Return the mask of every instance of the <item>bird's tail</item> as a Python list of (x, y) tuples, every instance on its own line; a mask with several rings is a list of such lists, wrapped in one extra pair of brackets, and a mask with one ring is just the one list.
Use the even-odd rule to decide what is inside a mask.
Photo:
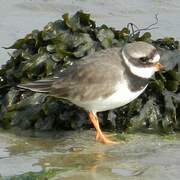
[(36, 92), (49, 93), (52, 85), (54, 81), (54, 79), (43, 79), (45, 80), (40, 80), (24, 84), (22, 84), (18, 85), (19, 88), (26, 89)]

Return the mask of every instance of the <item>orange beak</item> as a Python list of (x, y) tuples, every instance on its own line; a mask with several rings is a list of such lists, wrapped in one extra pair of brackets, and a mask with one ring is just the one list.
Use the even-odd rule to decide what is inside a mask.
[(165, 67), (159, 63), (156, 63), (154, 66), (156, 71), (159, 71), (163, 69)]

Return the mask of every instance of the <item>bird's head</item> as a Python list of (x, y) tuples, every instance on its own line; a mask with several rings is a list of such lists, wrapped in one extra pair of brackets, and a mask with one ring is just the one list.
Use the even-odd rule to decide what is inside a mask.
[(122, 55), (124, 60), (126, 64), (129, 68), (131, 72), (137, 76), (144, 78), (151, 78), (155, 72), (160, 70), (161, 68), (162, 70), (162, 66), (159, 62), (160, 58), (160, 56), (155, 47), (145, 42), (138, 41), (136, 42), (130, 43), (125, 45), (122, 50)]

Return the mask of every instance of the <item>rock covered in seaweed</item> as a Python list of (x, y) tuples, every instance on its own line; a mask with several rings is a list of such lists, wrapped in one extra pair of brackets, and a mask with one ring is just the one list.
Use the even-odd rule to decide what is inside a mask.
[(116, 129), (119, 131), (123, 131), (127, 129), (148, 128), (154, 129), (158, 131), (168, 132), (172, 132), (176, 129), (180, 129), (180, 90), (179, 86), (180, 82), (180, 57), (179, 42), (171, 38), (152, 40), (150, 32), (145, 32), (141, 37), (139, 32), (129, 38), (130, 33), (129, 29), (125, 27), (121, 30), (117, 30), (113, 28), (103, 25), (97, 28), (94, 21), (90, 19), (90, 15), (79, 10), (75, 15), (71, 17), (67, 14), (63, 14), (63, 20), (58, 20), (47, 24), (42, 31), (34, 30), (23, 38), (16, 41), (12, 46), (6, 49), (15, 49), (11, 56), (10, 60), (0, 68), (0, 125), (6, 128), (14, 126), (18, 126), (24, 129), (33, 128), (44, 130), (57, 129), (75, 129), (89, 126), (86, 113), (81, 109), (71, 104), (45, 95), (40, 93), (34, 93), (15, 88), (17, 84), (52, 76), (66, 68), (83, 57), (89, 54), (102, 49), (112, 47), (122, 47), (128, 41), (146, 41), (156, 46), (161, 54), (161, 60), (165, 67), (165, 71), (156, 74), (154, 79), (150, 80), (150, 85), (144, 94), (134, 101), (125, 106), (108, 112), (100, 113), (101, 124), (108, 129)]

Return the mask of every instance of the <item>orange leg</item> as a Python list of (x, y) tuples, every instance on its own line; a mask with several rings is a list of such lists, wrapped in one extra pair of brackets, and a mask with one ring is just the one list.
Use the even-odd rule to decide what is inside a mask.
[(90, 120), (94, 126), (96, 130), (96, 140), (97, 140), (105, 144), (116, 144), (118, 143), (110, 140), (106, 137), (105, 136), (101, 130), (99, 124), (97, 117), (94, 113), (93, 115), (93, 112), (89, 112), (88, 115)]

